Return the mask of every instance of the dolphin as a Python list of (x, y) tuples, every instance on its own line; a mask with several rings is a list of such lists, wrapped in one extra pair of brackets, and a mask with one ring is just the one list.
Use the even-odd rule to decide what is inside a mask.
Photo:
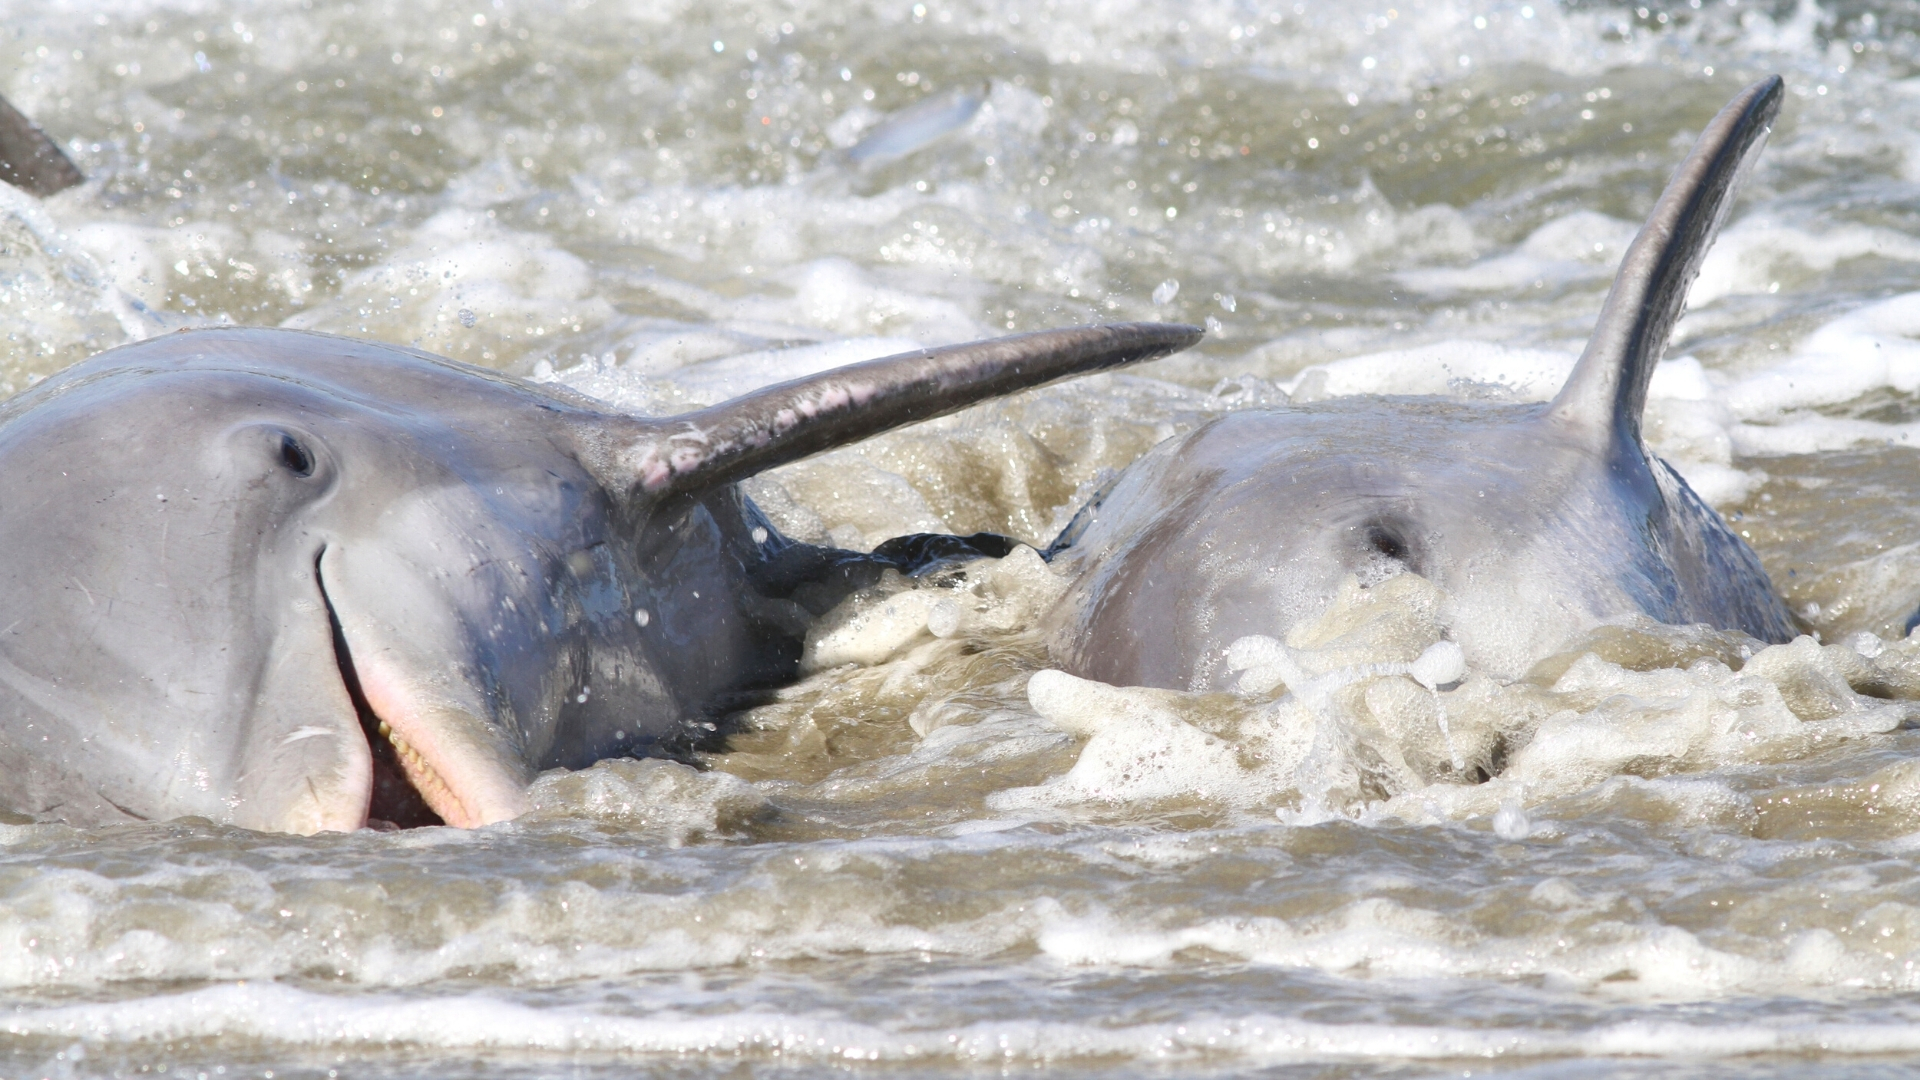
[(1164, 355), (1199, 340), (1193, 326), (1127, 324), (1048, 331), (889, 357), (782, 383), (688, 415), (646, 419), (613, 412), (584, 397), (400, 347), (285, 329), (213, 329), (173, 333), (104, 352), (0, 404), (0, 808), (75, 825), (194, 816), (256, 829), (308, 833), (382, 823), (481, 826), (520, 814), (535, 771), (669, 749), (699, 737), (742, 691), (793, 677), (810, 619), (886, 566), (912, 570), (943, 558), (1004, 552), (994, 538), (910, 537), (867, 554), (803, 545), (780, 535), (734, 482), (792, 460), (1029, 386)]
[(1589, 343), (1557, 397), (1545, 404), (1474, 403), (1431, 397), (1373, 397), (1231, 413), (1153, 448), (1082, 508), (1046, 553), (1070, 585), (1042, 622), (1050, 656), (1066, 672), (1107, 683), (1202, 691), (1234, 689), (1227, 653), (1235, 641), (1255, 634), (1276, 638), (1322, 614), (1349, 577), (1365, 588), (1403, 572), (1424, 576), (1445, 596), (1438, 617), (1473, 669), (1510, 680), (1599, 624), (1634, 616), (1741, 631), (1766, 642), (1790, 641), (1797, 627), (1751, 549), (1641, 440), (1641, 417), (1651, 375), (1742, 175), (1758, 154), (1784, 94), (1775, 76), (1746, 88), (1708, 124), (1626, 253)]

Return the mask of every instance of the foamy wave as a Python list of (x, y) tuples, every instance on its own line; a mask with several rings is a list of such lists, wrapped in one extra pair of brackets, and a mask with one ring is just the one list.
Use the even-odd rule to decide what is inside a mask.
[(288, 318), (283, 325), (401, 342), (472, 362), (498, 367), (542, 346), (543, 338), (581, 333), (611, 320), (614, 311), (604, 298), (593, 295), (592, 274), (587, 264), (542, 235), (500, 228), (484, 213), (455, 208), (440, 212), (413, 231), (411, 242), (381, 264), (348, 277), (336, 296)]
[(1436, 617), (1445, 602), (1425, 580), (1406, 573), (1365, 591), (1350, 580), (1318, 624), (1293, 628), (1285, 643), (1258, 637), (1236, 642), (1228, 657), (1247, 693), (1283, 695), (1267, 705), (1239, 696), (1111, 687), (1051, 671), (1035, 675), (1028, 690), (1034, 709), (1056, 727), (1087, 740), (1073, 768), (1041, 785), (998, 793), (987, 803), (1004, 811), (1086, 806), (1126, 815), (1167, 803), (1276, 812), (1283, 821), (1312, 822), (1334, 815), (1467, 819), (1574, 795), (1621, 774), (1648, 776), (1716, 770), (1747, 763), (1790, 761), (1833, 742), (1893, 731), (1915, 710), (1880, 695), (1920, 688), (1920, 640), (1887, 645), (1871, 635), (1824, 647), (1805, 637), (1775, 647), (1702, 628), (1667, 628), (1648, 622), (1601, 629), (1512, 685), (1474, 676), (1436, 654), (1447, 645)]
[(1260, 1012), (1237, 1016), (1208, 1012), (1174, 1021), (1104, 1024), (1008, 1019), (920, 1029), (774, 1012), (744, 1011), (715, 1016), (622, 1015), (564, 1007), (534, 1007), (479, 994), (430, 999), (383, 997), (349, 998), (252, 983), (134, 1001), (18, 1009), (0, 1025), (10, 1036), (51, 1046), (63, 1040), (97, 1051), (222, 1039), (292, 1048), (355, 1050), (363, 1054), (406, 1050), (604, 1054), (800, 1061), (845, 1065), (874, 1062), (1024, 1065), (1122, 1060), (1260, 1065), (1326, 1061), (1475, 1061), (1579, 1057), (1718, 1059), (1767, 1054), (1885, 1055), (1920, 1050), (1920, 1032), (1905, 1021), (1847, 1023), (1790, 1013), (1759, 1022), (1714, 1023), (1635, 1019), (1566, 1031), (1521, 1027), (1371, 1023), (1320, 1023)]
[(1802, 341), (1787, 362), (1745, 378), (1727, 389), (1727, 405), (1743, 420), (1760, 420), (1795, 410), (1850, 401), (1876, 389), (1887, 388), (1910, 394), (1920, 386), (1920, 293), (1911, 293), (1858, 309), (1826, 324)]
[[(1791, 349), (1784, 360), (1735, 379), (1687, 354), (1658, 364), (1650, 386), (1644, 430), (1652, 449), (1676, 468), (1711, 504), (1726, 505), (1743, 501), (1765, 474), (1736, 467), (1734, 458), (1823, 452), (1864, 445), (1920, 446), (1920, 422), (1890, 422), (1820, 414), (1814, 410), (1856, 401), (1878, 390), (1910, 395), (1920, 390), (1920, 293), (1908, 293), (1856, 309), (1821, 325)], [(1551, 399), (1572, 369), (1574, 355), (1481, 342), (1447, 340), (1413, 348), (1361, 355), (1308, 366), (1278, 386), (1300, 402), (1364, 394), (1429, 394), (1528, 401)]]

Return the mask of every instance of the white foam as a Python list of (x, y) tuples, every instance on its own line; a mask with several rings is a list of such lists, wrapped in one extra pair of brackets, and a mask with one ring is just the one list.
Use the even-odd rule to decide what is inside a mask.
[[(1275, 967), (1347, 972), (1363, 969), (1372, 976), (1404, 979), (1535, 978), (1562, 988), (1597, 988), (1609, 977), (1637, 994), (1688, 995), (1773, 989), (1784, 975), (1815, 985), (1845, 980), (1842, 970), (1857, 970), (1862, 957), (1837, 943), (1833, 935), (1820, 930), (1800, 936), (1782, 948), (1761, 946), (1752, 953), (1716, 947), (1678, 927), (1653, 925), (1622, 926), (1620, 934), (1598, 937), (1576, 934), (1552, 946), (1463, 930), (1436, 913), (1378, 896), (1355, 900), (1319, 917), (1297, 919), (1257, 918), (1209, 920), (1164, 929), (1117, 923), (1102, 916), (1061, 916), (1039, 936), (1040, 946), (1062, 963), (1151, 966), (1167, 965), (1182, 950), (1201, 949)], [(1587, 899), (1563, 884), (1559, 896), (1541, 906), (1556, 914), (1536, 916), (1569, 928), (1614, 908), (1615, 898)], [(1910, 985), (1911, 975), (1893, 975), (1891, 986)], [(1742, 941), (1744, 949), (1761, 943)]]
[(1609, 278), (1638, 229), (1636, 225), (1592, 211), (1577, 211), (1544, 223), (1515, 249), (1462, 267), (1433, 267), (1396, 271), (1392, 277), (1408, 287), (1427, 292), (1481, 291), (1521, 294), (1527, 289)]
[(1750, 1023), (1636, 1019), (1561, 1029), (1375, 1022), (1327, 1023), (1260, 1011), (1199, 1013), (1174, 1020), (1097, 1023), (1008, 1018), (945, 1026), (900, 1021), (874, 1022), (760, 1009), (691, 1016), (660, 1001), (650, 1014), (624, 1014), (565, 1005), (532, 1006), (477, 993), (427, 998), (372, 995), (358, 1000), (270, 984), (247, 982), (134, 1001), (23, 1007), (6, 1018), (4, 1030), (18, 1038), (100, 1049), (132, 1049), (224, 1038), (278, 1047), (377, 1052), (400, 1048), (471, 1053), (604, 1054), (814, 1062), (843, 1068), (859, 1062), (1039, 1065), (1132, 1059), (1211, 1064), (1224, 1060), (1251, 1066), (1289, 1063), (1581, 1058), (1735, 1060), (1761, 1055), (1890, 1055), (1920, 1050), (1920, 1034), (1905, 1020), (1850, 1022), (1793, 1012)]
[(704, 839), (738, 834), (745, 825), (770, 810), (765, 795), (744, 781), (724, 773), (702, 772), (672, 760), (613, 758), (577, 771), (554, 769), (539, 776), (528, 791), (529, 810), (523, 822), (566, 821), (583, 818), (620, 825), (654, 842), (676, 847)]
[[(1242, 694), (1286, 693), (1275, 701), (1105, 686), (1055, 671), (1040, 671), (1028, 685), (1030, 704), (1054, 727), (1087, 740), (1073, 768), (1041, 785), (997, 793), (988, 804), (1004, 811), (1097, 804), (1141, 806), (1178, 798), (1240, 809), (1273, 809), (1318, 820), (1326, 815), (1505, 816), (1507, 830), (1524, 835), (1525, 806), (1568, 797), (1618, 776), (1700, 772), (1746, 763), (1792, 760), (1826, 744), (1895, 730), (1913, 708), (1866, 694), (1912, 654), (1903, 643), (1897, 655), (1878, 638), (1822, 647), (1808, 637), (1754, 651), (1737, 672), (1716, 659), (1638, 672), (1576, 646), (1549, 690), (1473, 677), (1433, 620), (1442, 603), (1411, 574), (1374, 588), (1392, 595), (1366, 597), (1351, 584), (1318, 626), (1296, 628), (1287, 642), (1246, 637), (1229, 649), (1229, 667), (1242, 672)], [(1497, 745), (1510, 755), (1493, 783), (1464, 784), (1471, 766), (1488, 762)], [(1681, 632), (1646, 624), (1632, 633), (1653, 635), (1642, 648)]]
[(1822, 326), (1801, 342), (1785, 363), (1742, 379), (1726, 390), (1727, 405), (1743, 420), (1770, 418), (1793, 410), (1848, 401), (1883, 387), (1909, 394), (1920, 388), (1920, 324), (1920, 293), (1910, 293), (1854, 310)]
[(1826, 741), (1895, 730), (1909, 714), (1907, 705), (1887, 703), (1853, 692), (1834, 655), (1804, 636), (1791, 643), (1762, 649), (1737, 674), (1709, 660), (1685, 669), (1632, 672), (1588, 654), (1574, 663), (1552, 688), (1575, 706), (1542, 721), (1502, 774), (1503, 781), (1526, 786), (1534, 796), (1569, 793), (1627, 771), (1689, 771), (1746, 761), (1773, 761), (1800, 756)]
[(337, 296), (287, 318), (282, 325), (398, 341), (477, 363), (499, 366), (546, 346), (549, 338), (577, 334), (610, 321), (614, 309), (593, 291), (593, 273), (584, 261), (557, 245), (549, 235), (504, 229), (485, 213), (452, 207), (424, 221), (390, 259), (348, 277)]
[(1829, 272), (1843, 262), (1868, 257), (1920, 263), (1920, 241), (1889, 229), (1846, 223), (1824, 222), (1808, 227), (1787, 224), (1763, 213), (1744, 218), (1727, 227), (1718, 238), (1689, 294), (1689, 306), (1698, 309), (1728, 295), (1777, 293), (1784, 280), (1789, 283)]
[(1689, 413), (1695, 432), (1723, 442), (1735, 453), (1751, 456), (1815, 453), (1864, 445), (1916, 445), (1920, 423), (1876, 421), (1822, 414), (1814, 410), (1846, 403), (1880, 390), (1906, 395), (1920, 391), (1920, 293), (1908, 293), (1858, 308), (1826, 322), (1792, 347), (1783, 360), (1733, 381), (1708, 372), (1708, 394)]
[(1279, 384), (1298, 402), (1367, 394), (1490, 396), (1522, 401), (1549, 400), (1571, 373), (1575, 357), (1566, 353), (1513, 348), (1493, 343), (1453, 340), (1412, 348), (1357, 356), (1309, 367), (1291, 380)]
[(848, 365), (921, 349), (921, 343), (905, 338), (863, 337), (785, 349), (755, 351), (686, 365), (665, 377), (697, 399), (719, 402), (763, 387)]
[(1360, 811), (1377, 793), (1415, 790), (1485, 757), (1499, 732), (1481, 713), (1458, 711), (1434, 689), (1467, 675), (1458, 646), (1442, 639), (1435, 619), (1441, 598), (1418, 576), (1403, 574), (1367, 590), (1350, 578), (1328, 612), (1313, 624), (1293, 628), (1286, 642), (1257, 637), (1238, 639), (1229, 649), (1229, 667), (1241, 671), (1240, 692), (1264, 696), (1284, 687), (1286, 694), (1267, 704), (1254, 698), (1108, 686), (1055, 671), (1037, 672), (1027, 686), (1031, 706), (1054, 727), (1088, 739), (1072, 769), (1040, 785), (1003, 791), (987, 802), (1000, 811), (1096, 804), (1137, 807), (1177, 800), (1247, 810), (1278, 810), (1289, 820), (1303, 823)]

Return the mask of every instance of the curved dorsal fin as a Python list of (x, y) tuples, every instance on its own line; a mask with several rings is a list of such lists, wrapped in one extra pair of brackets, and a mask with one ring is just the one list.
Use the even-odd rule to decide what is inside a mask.
[(848, 366), (764, 388), (707, 409), (672, 418), (628, 420), (611, 433), (599, 456), (607, 468), (602, 481), (621, 479), (630, 494), (652, 500), (704, 490), (903, 425), (951, 413), (984, 400), (1061, 379), (1167, 355), (1197, 343), (1201, 329), (1179, 324), (1131, 323), (1044, 331), (897, 355)]
[(1744, 89), (1706, 126), (1625, 254), (1590, 341), (1548, 413), (1551, 418), (1591, 432), (1597, 443), (1637, 446), (1648, 384), (1682, 310), (1690, 287), (1725, 216), (1741, 179), (1761, 148), (1783, 98), (1783, 80), (1774, 75)]

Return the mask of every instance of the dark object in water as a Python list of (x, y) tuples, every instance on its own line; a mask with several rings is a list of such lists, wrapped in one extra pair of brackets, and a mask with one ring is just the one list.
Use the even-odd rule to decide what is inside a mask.
[(84, 182), (85, 176), (41, 129), (4, 99), (0, 97), (0, 178), (39, 197), (46, 197)]

